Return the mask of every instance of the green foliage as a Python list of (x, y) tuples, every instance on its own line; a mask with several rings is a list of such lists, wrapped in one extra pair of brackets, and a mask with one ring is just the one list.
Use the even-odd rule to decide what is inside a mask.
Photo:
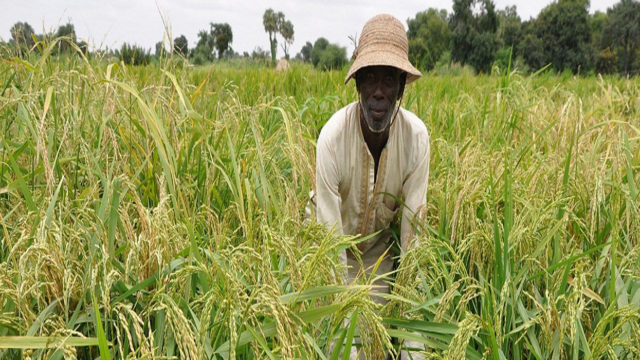
[(346, 49), (335, 44), (329, 44), (320, 53), (319, 59), (317, 67), (323, 70), (338, 69), (342, 68), (346, 63)]
[(524, 36), (518, 47), (518, 52), (523, 58), (526, 65), (533, 70), (537, 70), (541, 68), (546, 65), (546, 58), (544, 52), (544, 46), (542, 40), (532, 33), (529, 33)]
[(218, 59), (222, 59), (225, 52), (230, 49), (229, 44), (232, 44), (233, 38), (232, 29), (228, 23), (215, 24), (211, 23), (210, 35), (216, 48), (218, 52)]
[(511, 47), (506, 48), (502, 48), (497, 51), (495, 59), (493, 66), (495, 67), (497, 66), (499, 70), (503, 73), (509, 69), (509, 67), (513, 67), (513, 51)]
[(150, 58), (150, 50), (141, 47), (137, 45), (130, 45), (124, 42), (118, 53), (118, 58), (126, 64), (135, 65), (145, 65), (149, 64)]
[(322, 70), (339, 69), (346, 64), (346, 49), (338, 45), (329, 43), (327, 39), (321, 37), (316, 40), (310, 52), (311, 63), (317, 68)]
[(598, 50), (607, 45), (603, 40), (604, 40), (602, 36), (605, 28), (609, 24), (610, 20), (608, 14), (597, 10), (594, 14), (589, 17), (589, 24), (590, 30), (593, 49)]
[(498, 11), (499, 25), (497, 32), (498, 39), (501, 43), (503, 48), (512, 48), (514, 57), (518, 55), (517, 50), (518, 45), (522, 39), (522, 23), (520, 18), (517, 13), (516, 6), (507, 6), (504, 10)]
[(68, 41), (62, 41), (58, 43), (57, 50), (62, 53), (71, 52), (73, 49), (70, 43), (75, 43), (77, 42), (75, 30), (74, 26), (71, 22), (64, 25), (60, 25), (54, 37), (66, 37)]
[(290, 21), (286, 20), (287, 21), (283, 21), (280, 27), (280, 33), (282, 36), (284, 41), (282, 44), (283, 51), (287, 60), (289, 59), (289, 55), (288, 51), (289, 47), (294, 41), (294, 29), (293, 25)]
[(272, 63), (275, 63), (276, 59), (277, 43), (277, 38), (276, 36), (278, 31), (279, 23), (285, 17), (281, 12), (277, 13), (274, 12), (272, 8), (268, 8), (263, 15), (263, 25), (265, 30), (268, 34), (269, 38), (271, 55)]
[(300, 52), (296, 57), (301, 59), (303, 62), (307, 63), (311, 63), (311, 55), (313, 48), (313, 44), (307, 41), (303, 47), (302, 47)]
[(159, 58), (165, 56), (166, 56), (167, 52), (165, 47), (163, 41), (160, 41), (155, 44), (155, 57)]
[(314, 67), (319, 67), (318, 66), (322, 52), (326, 49), (329, 44), (328, 40), (322, 37), (319, 37), (314, 43), (310, 53), (311, 63), (312, 63)]
[(612, 51), (610, 47), (607, 47), (599, 52), (596, 56), (596, 62), (595, 66), (596, 70), (600, 73), (607, 74), (611, 74), (617, 72), (617, 55)]
[(536, 34), (542, 44), (544, 51), (545, 62), (551, 63), (554, 68), (559, 71), (566, 69), (576, 72), (580, 70), (585, 71), (591, 67), (590, 58), (590, 36), (588, 6), (588, 1), (570, 0), (561, 0), (545, 7), (539, 15), (536, 21)]
[(438, 10), (431, 8), (429, 10), (417, 13), (414, 19), (407, 19), (408, 28), (407, 35), (409, 43), (409, 59), (414, 66), (424, 70), (431, 70), (443, 53), (450, 48), (451, 34), (447, 21), (447, 14), (446, 10)]
[[(283, 49), (288, 49), (288, 45), (292, 44), (293, 38), (293, 26), (289, 21), (285, 20), (285, 15), (281, 12), (276, 12), (270, 8), (265, 11), (263, 15), (263, 24), (265, 31), (269, 36), (272, 63), (276, 63), (277, 41), (277, 34), (280, 33), (283, 37), (285, 44), (283, 44)], [(288, 55), (287, 50), (285, 50), (285, 55)]]
[(476, 35), (473, 39), (472, 44), (473, 49), (468, 59), (468, 63), (474, 67), (478, 71), (486, 73), (490, 71), (496, 55), (497, 47), (497, 43), (496, 34), (489, 32), (483, 32)]
[(210, 35), (210, 33), (204, 30), (200, 30), (198, 34), (198, 42), (195, 47), (191, 53), (192, 59), (195, 64), (200, 65), (214, 60), (215, 38)]
[(627, 75), (640, 73), (640, 57), (638, 53), (640, 49), (640, 2), (633, 0), (621, 0), (606, 12), (609, 18), (608, 22), (603, 28), (602, 37), (604, 43), (608, 44), (618, 57), (620, 62), (619, 67), (620, 73)]
[[(498, 39), (496, 34), (499, 24), (499, 20), (492, 0), (454, 0), (453, 7), (454, 12), (451, 18), (450, 25), (452, 29), (452, 40), (451, 49), (453, 60), (465, 64), (470, 64), (477, 70), (483, 72), (488, 72), (493, 62), (498, 46)], [(473, 7), (479, 4), (482, 6), (480, 12), (474, 14)]]
[(433, 70), (433, 73), (440, 76), (451, 76), (455, 77), (464, 76), (475, 76), (475, 70), (469, 65), (462, 65), (459, 63), (452, 61), (451, 53), (447, 50), (441, 57), (436, 64)]
[(188, 42), (187, 38), (183, 35), (181, 35), (173, 40), (173, 52), (184, 57), (186, 57), (188, 53)]
[(10, 30), (11, 38), (8, 44), (11, 46), (18, 52), (19, 56), (24, 56), (34, 44), (33, 38), (35, 33), (31, 25), (26, 22), (17, 22), (12, 26)]
[(270, 60), (270, 52), (259, 47), (256, 47), (252, 52), (250, 56), (252, 60), (257, 60), (265, 64)]

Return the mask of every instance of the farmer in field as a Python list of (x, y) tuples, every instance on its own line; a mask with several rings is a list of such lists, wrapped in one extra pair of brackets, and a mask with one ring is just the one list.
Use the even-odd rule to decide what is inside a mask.
[[(363, 236), (379, 232), (376, 236), (358, 244), (364, 268), (360, 267), (351, 251), (340, 253), (341, 261), (348, 266), (347, 282), (352, 281), (361, 270), (368, 274), (376, 261), (384, 255), (376, 274), (392, 272), (393, 258), (387, 251), (393, 241), (389, 226), (400, 211), (400, 244), (402, 253), (412, 246), (413, 235), (412, 220), (425, 207), (429, 165), (429, 135), (423, 122), (414, 114), (400, 107), (405, 86), (422, 75), (408, 60), (408, 41), (402, 23), (391, 15), (378, 15), (369, 20), (363, 28), (358, 46), (354, 53), (355, 59), (345, 79), (345, 84), (354, 78), (359, 100), (337, 111), (322, 128), (317, 144), (316, 165), (316, 219), (339, 234)], [(376, 291), (389, 292), (388, 284), (380, 280)], [(404, 351), (401, 359), (410, 359)], [(413, 359), (421, 358), (419, 354), (412, 354)], [(383, 303), (384, 299), (377, 297), (376, 301)], [(419, 347), (418, 343), (409, 347)]]

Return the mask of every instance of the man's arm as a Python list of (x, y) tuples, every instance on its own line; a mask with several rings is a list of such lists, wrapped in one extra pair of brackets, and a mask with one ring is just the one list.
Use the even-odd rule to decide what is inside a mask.
[(414, 246), (413, 241), (414, 233), (412, 225), (412, 221), (416, 215), (420, 214), (426, 206), (426, 195), (428, 182), (430, 149), (429, 144), (429, 137), (425, 134), (425, 139), (421, 142), (417, 152), (417, 161), (414, 162), (415, 166), (403, 183), (402, 192), (402, 197), (406, 206), (403, 209), (403, 213), (401, 225), (401, 245), (404, 252)]

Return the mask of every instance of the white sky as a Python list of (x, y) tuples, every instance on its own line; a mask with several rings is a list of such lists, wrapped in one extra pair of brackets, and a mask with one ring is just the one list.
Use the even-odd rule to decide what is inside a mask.
[[(347, 47), (348, 56), (352, 53), (353, 47), (348, 37), (358, 34), (367, 19), (379, 13), (389, 13), (400, 19), (406, 26), (406, 20), (415, 16), (417, 12), (430, 8), (445, 9), (450, 13), (452, 8), (452, 0), (325, 0), (318, 1), (306, 0), (140, 0), (0, 0), (0, 38), (7, 42), (10, 38), (10, 27), (18, 21), (27, 21), (37, 33), (54, 30), (59, 26), (70, 21), (74, 24), (77, 36), (90, 44), (91, 48), (119, 48), (123, 41), (137, 44), (154, 51), (155, 43), (163, 39), (164, 29), (161, 13), (169, 22), (173, 39), (182, 34), (187, 37), (190, 49), (196, 45), (198, 30), (209, 29), (209, 23), (227, 22), (231, 25), (234, 39), (231, 45), (236, 52), (251, 51), (257, 46), (269, 50), (269, 41), (262, 24), (262, 16), (267, 7), (282, 12), (294, 25), (295, 38), (290, 53), (293, 57), (307, 41), (313, 42), (322, 35), (331, 42)], [(518, 13), (523, 20), (536, 17), (542, 8), (549, 4), (550, 0), (537, 1), (525, 0), (494, 0), (497, 10), (516, 4)], [(605, 11), (620, 0), (591, 0), (590, 12)], [(279, 45), (278, 55), (282, 56), (283, 52)]]

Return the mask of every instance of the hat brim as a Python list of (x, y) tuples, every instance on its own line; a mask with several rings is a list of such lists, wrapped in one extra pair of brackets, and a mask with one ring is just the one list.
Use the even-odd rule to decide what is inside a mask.
[(397, 56), (392, 53), (380, 52), (370, 52), (370, 53), (357, 56), (350, 68), (345, 79), (345, 85), (352, 78), (354, 77), (358, 70), (370, 66), (391, 66), (407, 73), (406, 85), (416, 80), (422, 76), (421, 72), (417, 69), (406, 59)]

